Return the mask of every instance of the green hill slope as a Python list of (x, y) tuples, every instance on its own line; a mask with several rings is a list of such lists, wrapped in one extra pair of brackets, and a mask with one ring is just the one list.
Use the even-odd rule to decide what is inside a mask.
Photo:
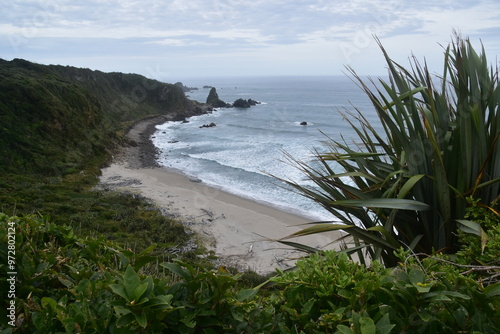
[(175, 85), (152, 80), (136, 74), (108, 73), (65, 66), (45, 66), (18, 59), (10, 61), (0, 60), (0, 171), (4, 173), (56, 175), (66, 174), (82, 169), (103, 159), (107, 151), (120, 141), (120, 134), (129, 126), (139, 119), (152, 115), (167, 115), (173, 118), (181, 118), (201, 112), (201, 107), (186, 98), (181, 88)]

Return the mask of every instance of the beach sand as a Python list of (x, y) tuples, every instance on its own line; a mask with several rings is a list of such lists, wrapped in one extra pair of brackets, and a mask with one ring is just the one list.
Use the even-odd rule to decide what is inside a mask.
[[(111, 165), (102, 169), (101, 187), (121, 191), (135, 192), (151, 200), (170, 215), (177, 216), (185, 227), (195, 232), (203, 241), (208, 250), (212, 250), (223, 264), (244, 270), (249, 269), (261, 274), (272, 272), (275, 268), (286, 269), (293, 265), (295, 258), (305, 255), (279, 243), (269, 241), (269, 239), (278, 239), (304, 228), (301, 224), (311, 222), (308, 218), (282, 211), (274, 207), (228, 193), (182, 174), (178, 171), (155, 167), (152, 153), (155, 149), (149, 138), (155, 129), (155, 125), (164, 122), (165, 118), (152, 118), (141, 121), (131, 128), (127, 135), (134, 145), (126, 147), (115, 157)], [(337, 247), (331, 242), (339, 238), (340, 232), (304, 237), (290, 240), (323, 249), (329, 249)]]

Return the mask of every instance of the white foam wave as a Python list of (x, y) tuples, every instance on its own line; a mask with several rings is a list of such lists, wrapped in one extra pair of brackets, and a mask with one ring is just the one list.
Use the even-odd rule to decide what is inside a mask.
[[(189, 175), (198, 177), (208, 184), (242, 196), (271, 203), (277, 206), (297, 209), (319, 217), (327, 215), (326, 211), (303, 197), (281, 188), (278, 180), (268, 176), (268, 173), (300, 184), (313, 186), (300, 170), (285, 162), (285, 151), (298, 160), (309, 160), (311, 149), (320, 146), (325, 139), (320, 130), (337, 140), (341, 134), (347, 139), (354, 135), (347, 122), (343, 121), (339, 115), (331, 111), (336, 106), (350, 105), (344, 93), (333, 98), (321, 87), (325, 87), (324, 81), (309, 89), (300, 81), (278, 80), (266, 82), (267, 86), (256, 80), (244, 84), (228, 82), (221, 86), (228, 89), (218, 89), (220, 98), (227, 101), (235, 100), (239, 96), (245, 96), (257, 100), (261, 97), (266, 101), (245, 111), (229, 108), (221, 108), (209, 114), (190, 117), (189, 123), (171, 122), (160, 125), (153, 141), (161, 151), (159, 161), (162, 165), (178, 169)], [(216, 123), (216, 127), (199, 129), (203, 124)], [(348, 85), (343, 81), (333, 87), (345, 89)], [(377, 116), (366, 114), (367, 120)], [(348, 99), (353, 100), (357, 95), (351, 95)], [(206, 97), (208, 92), (199, 92)], [(307, 127), (300, 124), (307, 121)], [(302, 94), (296, 94), (298, 88)]]

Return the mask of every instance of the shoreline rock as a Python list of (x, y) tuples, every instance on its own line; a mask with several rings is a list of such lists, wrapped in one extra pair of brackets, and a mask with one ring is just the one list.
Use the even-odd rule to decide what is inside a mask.
[(153, 143), (151, 139), (153, 135), (157, 130), (156, 126), (169, 121), (179, 121), (188, 122), (187, 118), (198, 115), (207, 114), (213, 109), (208, 106), (201, 104), (191, 109), (169, 114), (163, 115), (150, 116), (139, 120), (127, 128), (125, 136), (125, 142), (123, 146), (127, 146), (129, 153), (123, 153), (128, 150), (119, 150), (121, 154), (127, 154), (125, 160), (129, 161), (130, 168), (152, 168), (161, 167), (157, 161), (160, 151)]
[(240, 98), (233, 103), (233, 107), (238, 108), (251, 108), (249, 107), (256, 105), (261, 103), (252, 99), (245, 100), (241, 98)]
[(228, 107), (229, 105), (225, 102), (221, 100), (220, 99), (217, 93), (216, 88), (212, 87), (207, 98), (206, 103), (207, 104), (215, 108), (224, 107)]
[(185, 86), (182, 82), (176, 82), (174, 85), (178, 86), (182, 89), (184, 93), (193, 91), (194, 90), (198, 90), (198, 88), (196, 87), (189, 87)]
[(200, 128), (207, 128), (214, 127), (217, 125), (213, 122), (209, 124), (205, 124), (199, 127)]

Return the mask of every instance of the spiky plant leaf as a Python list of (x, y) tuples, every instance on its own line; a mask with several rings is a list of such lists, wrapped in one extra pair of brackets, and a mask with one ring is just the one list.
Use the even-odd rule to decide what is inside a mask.
[[(442, 76), (432, 76), (426, 66), (414, 59), (409, 70), (393, 61), (377, 39), (388, 66), (389, 81), (366, 81), (348, 68), (358, 85), (368, 96), (379, 119), (382, 131), (376, 129), (359, 110), (343, 112), (343, 116), (358, 137), (353, 143), (328, 138), (326, 150), (315, 150), (314, 163), (310, 164), (288, 157), (314, 185), (306, 186), (290, 180), (283, 180), (301, 194), (318, 203), (347, 227), (344, 231), (366, 245), (368, 253), (390, 265), (396, 264), (392, 251), (400, 247), (409, 247), (419, 252), (431, 253), (437, 250), (455, 252), (457, 221), (464, 218), (467, 196), (472, 196), (487, 205), (500, 197), (500, 114), (500, 87), (498, 83), (498, 68), (490, 68), (483, 49), (478, 54), (469, 41), (456, 34), (455, 39), (444, 51), (445, 63)], [(319, 225), (304, 232), (330, 230), (325, 226)]]

